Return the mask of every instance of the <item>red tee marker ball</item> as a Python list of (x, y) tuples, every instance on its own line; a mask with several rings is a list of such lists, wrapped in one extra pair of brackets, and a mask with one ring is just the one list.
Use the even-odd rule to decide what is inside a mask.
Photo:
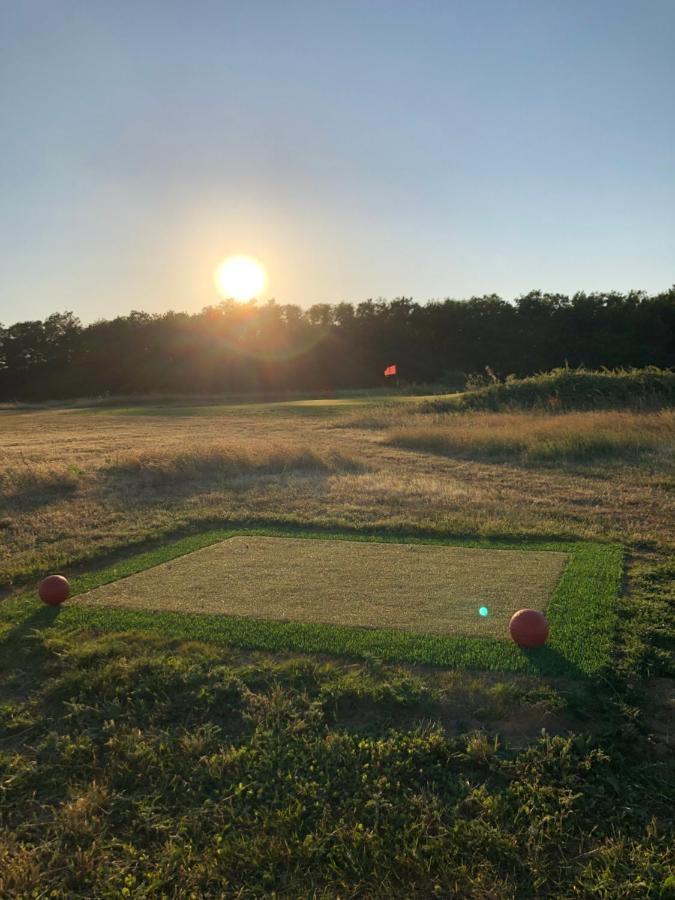
[(509, 630), (512, 638), (520, 647), (537, 647), (545, 645), (549, 632), (549, 626), (543, 613), (533, 609), (523, 609), (516, 612), (512, 617), (509, 624)]
[(38, 590), (39, 595), (43, 602), (49, 605), (55, 606), (60, 604), (68, 598), (70, 591), (70, 586), (68, 580), (64, 577), (60, 575), (50, 575), (40, 582)]

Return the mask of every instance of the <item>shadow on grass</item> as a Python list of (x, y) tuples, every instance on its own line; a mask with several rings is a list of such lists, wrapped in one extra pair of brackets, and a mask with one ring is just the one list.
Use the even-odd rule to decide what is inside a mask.
[(35, 631), (40, 631), (51, 627), (55, 622), (61, 611), (61, 606), (56, 606), (44, 605), (33, 611), (27, 618), (23, 619), (10, 627), (0, 639), (0, 644), (6, 644), (20, 642)]
[[(164, 472), (160, 470), (127, 471), (111, 469), (101, 471), (101, 479), (95, 495), (107, 506), (114, 509), (140, 508), (145, 506), (171, 508), (181, 505), (187, 498), (224, 490), (234, 494), (250, 491), (252, 487), (273, 483), (278, 484), (290, 478), (325, 483), (334, 475), (341, 472), (357, 472), (362, 470), (357, 465), (334, 469), (318, 465), (314, 467), (290, 464), (287, 468), (266, 467), (230, 471), (204, 468), (199, 468)], [(220, 524), (223, 520), (215, 520)]]
[(0, 515), (6, 514), (10, 516), (18, 511), (23, 512), (32, 512), (50, 504), (54, 504), (72, 497), (76, 494), (78, 487), (76, 483), (50, 484), (45, 485), (38, 482), (20, 490), (4, 494), (0, 506)]
[(536, 670), (540, 676), (562, 676), (580, 680), (589, 681), (592, 677), (559, 651), (545, 644), (542, 648), (521, 649), (521, 653)]

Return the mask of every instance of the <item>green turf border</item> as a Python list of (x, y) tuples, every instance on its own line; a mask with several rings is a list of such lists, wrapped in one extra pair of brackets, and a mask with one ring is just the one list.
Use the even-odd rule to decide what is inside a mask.
[(623, 573), (623, 548), (616, 544), (538, 540), (512, 540), (374, 532), (365, 534), (347, 530), (332, 530), (276, 526), (272, 527), (232, 527), (217, 529), (179, 539), (71, 579), (72, 591), (75, 595), (237, 535), (285, 536), (306, 539), (411, 542), (494, 549), (545, 550), (569, 553), (570, 557), (546, 610), (552, 633), (546, 647), (526, 651), (507, 640), (476, 637), (428, 635), (389, 630), (276, 621), (250, 618), (63, 605), (60, 609), (47, 608), (36, 599), (34, 592), (26, 593), (0, 604), (0, 621), (10, 624), (7, 634), (48, 623), (60, 630), (147, 631), (173, 638), (202, 640), (258, 650), (313, 652), (445, 666), (586, 678), (599, 677), (611, 667), (616, 615), (616, 602)]

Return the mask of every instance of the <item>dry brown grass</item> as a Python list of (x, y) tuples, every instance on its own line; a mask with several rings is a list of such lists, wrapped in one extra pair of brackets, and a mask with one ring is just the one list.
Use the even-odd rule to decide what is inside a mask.
[(645, 454), (660, 454), (665, 461), (672, 460), (675, 449), (675, 412), (642, 413), (618, 412), (583, 412), (553, 415), (533, 413), (482, 413), (427, 416), (419, 415), (412, 421), (388, 431), (385, 440), (396, 446), (466, 458), (511, 459), (524, 462), (590, 462), (616, 459), (639, 462)]
[[(454, 458), (383, 443), (380, 429), (334, 426), (344, 418), (285, 415), (262, 416), (229, 409), (226, 415), (122, 415), (78, 410), (0, 411), (0, 587), (18, 578), (33, 578), (46, 569), (58, 570), (89, 554), (105, 552), (158, 535), (217, 521), (285, 520), (364, 527), (423, 527), (456, 533), (565, 536), (675, 545), (672, 465), (661, 450), (611, 464), (523, 466), (477, 457)], [(649, 436), (661, 428), (667, 416), (591, 413), (570, 415), (569, 421), (607, 423)], [(520, 432), (547, 427), (562, 415), (494, 414), (494, 428), (502, 421)], [(411, 427), (443, 425), (448, 416), (423, 416), (395, 410)], [(487, 433), (483, 414), (462, 414), (466, 435)], [(243, 463), (209, 465), (215, 447), (224, 448)], [(285, 461), (274, 455), (278, 447), (290, 449)], [(391, 426), (390, 412), (383, 411), (381, 421)]]
[(79, 474), (76, 470), (54, 462), (24, 464), (10, 466), (0, 470), (0, 495), (5, 501), (12, 500), (19, 503), (34, 497), (50, 497), (56, 494), (67, 494), (77, 489), (79, 482)]
[(331, 449), (314, 450), (306, 446), (291, 444), (258, 445), (249, 448), (239, 443), (219, 443), (182, 449), (152, 450), (148, 449), (118, 454), (112, 461), (103, 465), (98, 472), (108, 475), (139, 479), (146, 483), (159, 486), (207, 477), (233, 477), (237, 476), (312, 472), (357, 471), (362, 467), (356, 458)]

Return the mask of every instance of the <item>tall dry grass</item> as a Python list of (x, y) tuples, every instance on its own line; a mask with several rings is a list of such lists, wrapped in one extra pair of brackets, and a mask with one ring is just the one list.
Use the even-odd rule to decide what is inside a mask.
[(359, 471), (363, 466), (355, 457), (336, 450), (311, 448), (307, 446), (280, 443), (248, 446), (242, 442), (223, 442), (204, 445), (148, 449), (118, 453), (94, 468), (86, 471), (73, 465), (65, 465), (52, 460), (43, 462), (25, 461), (0, 468), (0, 495), (5, 497), (39, 493), (69, 492), (77, 489), (84, 482), (103, 476), (121, 477), (161, 483), (168, 483), (198, 478), (237, 476), (249, 474), (282, 474), (286, 472), (318, 472)]
[(67, 495), (77, 490), (82, 475), (76, 467), (50, 461), (43, 462), (23, 461), (18, 464), (7, 465), (0, 468), (0, 503), (23, 499), (29, 500), (41, 496)]
[(359, 472), (364, 467), (354, 456), (326, 448), (316, 449), (303, 444), (280, 443), (247, 445), (239, 440), (228, 443), (221, 442), (202, 445), (123, 451), (89, 468), (65, 464), (52, 459), (42, 462), (22, 459), (0, 467), (0, 507), (14, 504), (34, 506), (73, 494), (81, 488), (94, 488), (104, 480), (120, 479), (130, 486), (162, 488), (194, 481), (211, 481), (250, 475), (274, 475), (312, 473)]
[(362, 468), (361, 463), (354, 457), (344, 453), (328, 449), (313, 449), (305, 445), (297, 445), (286, 443), (247, 445), (242, 442), (222, 443), (191, 447), (132, 451), (119, 454), (99, 470), (104, 475), (130, 477), (153, 483), (169, 483), (204, 477), (231, 477), (252, 474), (282, 474), (288, 472), (300, 472), (327, 473), (341, 471), (357, 471)]
[(408, 424), (395, 426), (388, 431), (384, 439), (386, 443), (403, 448), (471, 459), (517, 460), (524, 462), (569, 462), (580, 463), (616, 459), (638, 462), (647, 455), (657, 455), (664, 459), (672, 459), (675, 448), (675, 414), (671, 411), (646, 414), (607, 411), (559, 414), (523, 413), (488, 413), (417, 415)]

